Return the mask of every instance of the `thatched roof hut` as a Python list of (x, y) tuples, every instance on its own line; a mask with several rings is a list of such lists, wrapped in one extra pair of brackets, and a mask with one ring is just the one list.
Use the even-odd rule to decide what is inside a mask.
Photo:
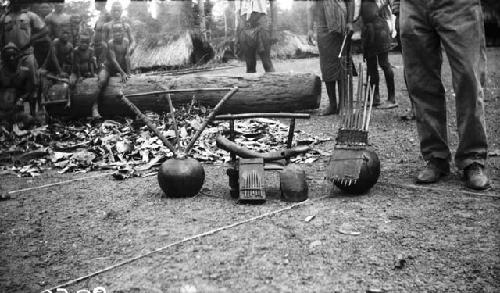
[(191, 61), (191, 55), (193, 52), (193, 42), (189, 31), (185, 31), (176, 38), (174, 38), (166, 44), (152, 47), (147, 46), (145, 43), (140, 43), (131, 57), (131, 66), (133, 69), (163, 67), (178, 67), (188, 65)]
[(145, 6), (138, 2), (132, 3), (129, 7), (129, 13), (133, 22), (132, 26), (136, 36), (138, 45), (131, 57), (131, 67), (135, 70), (145, 71), (153, 69), (166, 69), (177, 68), (207, 62), (214, 56), (213, 50), (208, 42), (203, 36), (199, 26), (195, 21), (194, 8), (191, 2), (183, 1), (172, 1), (170, 2), (156, 2), (157, 10), (153, 19), (147, 10)]
[(317, 46), (308, 42), (307, 36), (293, 33), (287, 30), (285, 30), (280, 32), (278, 36), (278, 40), (277, 44), (273, 45), (271, 52), (271, 57), (276, 58), (301, 58), (314, 56), (318, 56), (319, 52)]

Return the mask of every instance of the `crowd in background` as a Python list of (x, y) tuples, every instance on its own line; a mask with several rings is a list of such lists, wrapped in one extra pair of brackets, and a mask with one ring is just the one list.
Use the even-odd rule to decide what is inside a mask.
[(122, 17), (122, 8), (120, 2), (114, 2), (109, 13), (105, 8), (106, 2), (96, 2), (96, 9), (101, 12), (94, 28), (88, 26), (89, 21), (84, 14), (66, 14), (64, 3), (57, 3), (25, 4), (25, 1), (13, 1), (2, 7), (0, 19), (0, 46), (1, 50), (0, 79), (1, 88), (16, 91), (14, 96), (2, 93), (2, 99), (8, 99), (7, 103), (2, 103), (1, 115), (4, 116), (17, 109), (11, 100), (19, 105), (24, 104), (30, 114), (36, 114), (40, 96), (38, 85), (45, 80), (66, 81), (72, 88), (80, 78), (99, 76), (98, 89), (96, 102), (92, 109), (92, 117), (100, 117), (97, 100), (111, 75), (119, 74), (124, 82), (130, 73), (130, 55), (134, 51), (135, 44), (129, 24)]

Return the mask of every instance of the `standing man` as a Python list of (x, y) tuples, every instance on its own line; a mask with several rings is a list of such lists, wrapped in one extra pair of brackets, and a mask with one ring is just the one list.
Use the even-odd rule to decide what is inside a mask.
[[(45, 61), (50, 52), (51, 40), (48, 34), (43, 38), (39, 39), (32, 43), (34, 50), (34, 55), (38, 65), (41, 66)], [(43, 3), (36, 6), (36, 12), (43, 21), (47, 15), (51, 13), (52, 7), (47, 3)]]
[[(313, 27), (316, 26), (316, 36), (320, 57), (320, 67), (323, 80), (325, 84), (329, 100), (329, 105), (323, 113), (323, 115), (338, 114), (339, 112), (338, 102), (336, 96), (336, 84), (338, 83), (338, 87), (339, 99), (344, 89), (345, 85), (342, 76), (342, 69), (341, 58), (338, 57), (341, 49), (344, 38), (351, 34), (353, 30), (352, 24), (354, 15), (354, 1), (344, 0), (326, 0), (313, 2), (311, 21), (309, 25), (309, 37), (311, 38), (313, 34)], [(351, 61), (350, 50), (350, 39), (346, 41), (346, 49), (342, 52), (347, 52), (346, 56), (347, 60)]]
[[(363, 54), (367, 64), (367, 72), (370, 79), (370, 87), (375, 87), (373, 105), (381, 109), (388, 109), (397, 107), (398, 105), (395, 100), (395, 88), (394, 73), (390, 64), (388, 54), (392, 46), (392, 41), (391, 34), (388, 22), (392, 14), (390, 8), (389, 0), (363, 0), (361, 6), (360, 14), (363, 22), (362, 34), (363, 46)], [(379, 90), (379, 82), (378, 65), (383, 69), (386, 82), (388, 94), (388, 101), (381, 104)]]
[(82, 19), (81, 15), (77, 14), (70, 16), (70, 26), (71, 38), (71, 42), (75, 47), (78, 43), (78, 38), (83, 31), (81, 31), (82, 25)]
[(49, 31), (49, 35), (52, 40), (56, 38), (60, 38), (62, 31), (71, 31), (70, 16), (64, 12), (64, 4), (59, 3), (54, 5), (54, 12), (53, 12), (46, 16), (45, 21)]
[[(21, 3), (12, 0), (8, 7), (8, 12), (0, 18), (0, 47), (4, 48), (7, 44), (12, 43), (19, 51), (19, 60), (28, 71), (35, 85), (39, 83), (36, 74), (38, 67), (36, 60), (33, 53), (33, 48), (31, 44), (36, 41), (43, 38), (47, 35), (47, 29), (39, 16), (32, 12), (24, 10), (23, 11)], [(31, 114), (35, 114), (36, 106), (36, 95), (31, 95), (29, 101)]]
[(271, 22), (269, 26), (266, 9), (267, 5), (266, 0), (240, 0), (239, 5), (239, 9), (240, 19), (238, 29), (237, 40), (246, 62), (247, 73), (256, 73), (256, 59), (258, 54), (262, 62), (265, 72), (274, 72), (275, 70), (270, 56), (271, 46), (276, 37), (274, 34), (276, 33), (276, 9), (274, 0), (270, 0)]
[(116, 28), (121, 25), (121, 31), (124, 32), (125, 36), (128, 40), (130, 45), (130, 54), (132, 54), (135, 48), (135, 41), (130, 26), (127, 22), (122, 19), (123, 8), (120, 2), (113, 2), (111, 9), (111, 21), (105, 24), (103, 28), (105, 41), (108, 42), (112, 38), (114, 33), (112, 28)]
[(106, 2), (99, 2), (95, 1), (96, 10), (100, 11), (100, 14), (95, 24), (94, 33), (94, 38), (93, 43), (94, 51), (97, 61), (98, 67), (102, 67), (106, 59), (106, 53), (107, 49), (106, 41), (104, 37), (104, 25), (111, 21), (111, 15), (106, 11), (105, 6)]
[(484, 41), (482, 12), (479, 0), (455, 0), (451, 1), (439, 0), (401, 0), (400, 21), (404, 65), (409, 94), (415, 104), (417, 129), (419, 134), (421, 151), (427, 163), (427, 167), (418, 174), (417, 183), (433, 183), (449, 173), (451, 153), (448, 144), (445, 90), (441, 80), (441, 70), (442, 62), (441, 47), (446, 52), (452, 72), (452, 81), (455, 97), (459, 142), (455, 157), (455, 165), (463, 171), (466, 186), (473, 189), (482, 190), (489, 187), (489, 180), (484, 170), (488, 147), (484, 111), (483, 91), (481, 85), (481, 75), (484, 70), (483, 49)]

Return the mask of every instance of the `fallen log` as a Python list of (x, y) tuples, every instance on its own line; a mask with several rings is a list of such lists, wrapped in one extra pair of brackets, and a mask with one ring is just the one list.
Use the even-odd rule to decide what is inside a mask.
[[(226, 92), (228, 88), (238, 87), (239, 91), (221, 109), (218, 114), (260, 112), (293, 112), (302, 110), (315, 109), (319, 108), (321, 89), (321, 82), (319, 77), (312, 73), (282, 73), (248, 74), (244, 73), (239, 75), (181, 76), (177, 77), (136, 75), (131, 77), (126, 84), (121, 83), (119, 77), (112, 77), (99, 106), (101, 114), (108, 117), (113, 116), (130, 116), (134, 114), (119, 100), (120, 92), (129, 97), (130, 101), (142, 111), (151, 111), (159, 113), (169, 112), (169, 106), (162, 97), (166, 94), (164, 89), (176, 90), (171, 96), (174, 105), (189, 104), (193, 95), (196, 95), (196, 101), (205, 106), (214, 107)], [(65, 110), (64, 105), (47, 105), (47, 112), (52, 115), (60, 115), (78, 117), (90, 116), (91, 106), (96, 98), (97, 84), (96, 78), (87, 78), (78, 83), (71, 93), (71, 107)], [(197, 90), (207, 88), (226, 88), (226, 91), (218, 90), (211, 91)]]

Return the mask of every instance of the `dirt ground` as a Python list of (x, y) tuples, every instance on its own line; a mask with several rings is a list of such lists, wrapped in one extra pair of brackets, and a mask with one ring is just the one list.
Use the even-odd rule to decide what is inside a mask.
[[(368, 194), (354, 197), (343, 194), (324, 179), (327, 156), (312, 164), (300, 165), (307, 171), (310, 200), (294, 208), (165, 248), (158, 252), (64, 287), (71, 292), (103, 286), (108, 292), (500, 292), (500, 156), (490, 156), (488, 168), (494, 186), (491, 190), (473, 193), (466, 189), (457, 170), (445, 180), (429, 189), (412, 187), (414, 175), (422, 165), (414, 121), (401, 121), (400, 116), (410, 106), (402, 77), (402, 63), (400, 54), (391, 54), (390, 60), (395, 69), (399, 108), (391, 110), (375, 110), (369, 138), (382, 161), (382, 173), (378, 183)], [(155, 177), (135, 178), (124, 181), (114, 181), (110, 175), (12, 194), (14, 199), (0, 202), (0, 292), (38, 292), (97, 271), (194, 235), (287, 207), (292, 204), (280, 201), (277, 173), (266, 173), (268, 200), (264, 205), (240, 205), (230, 198), (224, 166), (204, 165), (207, 176), (203, 191), (193, 199), (163, 199)], [(500, 143), (500, 49), (489, 49), (489, 82), (486, 91), (486, 114), (491, 150), (499, 150)], [(0, 182), (4, 189), (13, 190), (99, 174), (62, 174), (50, 172), (36, 178), (1, 177)], [(311, 119), (298, 122), (297, 128), (316, 135), (335, 137), (339, 117), (313, 115)], [(312, 71), (319, 74), (319, 59), (276, 61), (276, 69), (282, 71)], [(449, 135), (452, 146), (456, 148), (457, 137), (449, 67), (444, 66), (444, 80), (449, 100)], [(334, 142), (327, 142), (317, 147), (331, 153)], [(244, 68), (240, 66), (230, 71), (243, 72)], [(382, 94), (386, 92), (382, 76)], [(327, 100), (323, 93), (322, 108)], [(309, 216), (315, 216), (311, 221), (304, 221)]]

